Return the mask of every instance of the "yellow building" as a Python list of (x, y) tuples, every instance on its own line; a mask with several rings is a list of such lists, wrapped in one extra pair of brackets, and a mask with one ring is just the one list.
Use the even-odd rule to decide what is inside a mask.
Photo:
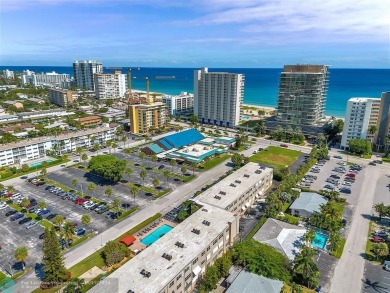
[(168, 122), (169, 116), (168, 112), (168, 108), (165, 103), (160, 102), (156, 102), (151, 98), (146, 100), (146, 102), (141, 104), (132, 104), (129, 106), (130, 128), (131, 133), (148, 133), (152, 129), (156, 129), (161, 128)]

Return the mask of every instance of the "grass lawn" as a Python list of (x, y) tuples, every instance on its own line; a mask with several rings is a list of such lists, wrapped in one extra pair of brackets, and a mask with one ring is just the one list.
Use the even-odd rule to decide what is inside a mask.
[(0, 271), (0, 282), (5, 278), (7, 277), (5, 274)]
[(250, 127), (250, 128), (255, 126), (259, 123), (257, 122), (261, 120), (259, 119), (257, 120), (250, 120), (243, 122), (245, 123), (240, 124), (240, 126), (249, 127)]
[(277, 216), (277, 219), (294, 225), (297, 225), (300, 220), (300, 218), (295, 216), (289, 215), (291, 214), (284, 213), (284, 216)]
[(202, 163), (202, 164), (199, 168), (200, 170), (205, 171), (209, 170), (220, 164), (225, 161), (229, 158), (230, 158), (230, 155), (228, 154), (222, 154), (218, 156), (211, 159), (206, 163), (207, 162)]
[(251, 156), (250, 159), (251, 162), (263, 163), (281, 168), (291, 165), (301, 154), (301, 152), (293, 150), (272, 146), (270, 146), (256, 154)]
[(365, 258), (375, 264), (379, 264), (379, 261), (378, 261), (376, 256), (373, 251), (373, 246), (374, 248), (375, 243), (369, 240), (370, 239), (373, 227), (373, 223), (371, 220), (370, 222), (368, 234), (368, 236), (365, 253)]
[(39, 224), (44, 228), (49, 228), (49, 230), (52, 226), (53, 228), (53, 224), (50, 222), (46, 220), (41, 220)]
[(342, 238), (341, 241), (339, 248), (335, 251), (331, 251), (333, 252), (329, 253), (339, 259), (341, 258), (343, 251), (345, 245), (346, 239)]
[(290, 202), (287, 202), (283, 204), (282, 208), (282, 212), (285, 212), (291, 204)]

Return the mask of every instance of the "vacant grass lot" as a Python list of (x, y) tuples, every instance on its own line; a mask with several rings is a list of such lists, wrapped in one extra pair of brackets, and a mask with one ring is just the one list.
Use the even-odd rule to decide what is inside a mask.
[(291, 165), (300, 155), (301, 153), (298, 151), (283, 148), (271, 146), (250, 157), (251, 162), (263, 163), (274, 166), (280, 168)]

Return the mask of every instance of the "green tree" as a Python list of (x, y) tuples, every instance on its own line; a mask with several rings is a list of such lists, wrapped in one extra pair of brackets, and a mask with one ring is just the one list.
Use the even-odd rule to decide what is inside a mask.
[(47, 169), (46, 168), (42, 168), (40, 172), (41, 176), (44, 177), (47, 175)]
[(88, 190), (92, 192), (93, 191), (96, 189), (96, 183), (95, 185), (92, 181), (90, 184), (89, 182), (87, 189), (88, 187)]
[(114, 209), (117, 209), (115, 210), (119, 211), (121, 206), (121, 202), (119, 198), (114, 198), (112, 205)]
[(182, 166), (181, 169), (182, 174), (185, 175), (187, 172), (187, 167), (186, 166)]
[(93, 146), (93, 150), (96, 151), (98, 151), (100, 148), (99, 144), (94, 144)]
[(25, 164), (23, 164), (21, 168), (22, 172), (24, 173), (28, 172), (30, 168), (29, 165)]
[(124, 173), (130, 177), (133, 173), (133, 169), (130, 167), (126, 167)]
[(146, 154), (145, 156), (145, 153), (141, 151), (139, 155), (139, 157), (142, 161), (142, 165), (145, 158)]
[(78, 179), (77, 178), (73, 178), (72, 180), (72, 184), (75, 188), (78, 184)]
[(190, 166), (192, 170), (193, 176), (194, 174), (195, 169), (197, 166), (198, 165), (194, 162), (192, 162), (190, 165)]
[(316, 231), (312, 229), (308, 229), (304, 235), (303, 238), (306, 243), (307, 246), (309, 246), (311, 242), (315, 239)]
[(43, 257), (42, 259), (44, 275), (43, 280), (46, 283), (54, 285), (59, 282), (65, 281), (66, 277), (66, 271), (64, 263), (64, 258), (62, 254), (60, 244), (57, 238), (55, 230), (46, 228), (45, 231), (45, 235), (43, 241)]
[(213, 290), (219, 280), (219, 274), (218, 269), (215, 265), (211, 265), (206, 271), (206, 272), (203, 277), (202, 281), (199, 287), (201, 293), (202, 292), (209, 292)]
[(84, 163), (85, 166), (85, 163), (88, 159), (88, 155), (85, 153), (84, 152), (81, 156), (81, 158)]
[(198, 122), (198, 117), (195, 115), (191, 115), (189, 119), (189, 120), (193, 126), (194, 125)]
[(160, 184), (160, 182), (158, 178), (154, 178), (152, 182), (153, 185), (157, 188)]
[(26, 198), (24, 199), (23, 199), (20, 205), (24, 208), (27, 208), (29, 206), (30, 202), (30, 200)]
[(62, 225), (64, 222), (64, 217), (60, 215), (56, 215), (53, 219), (53, 221), (52, 221), (54, 225), (58, 227), (62, 226)]
[(136, 196), (138, 195), (138, 194), (140, 190), (140, 188), (134, 185), (130, 187), (130, 192), (134, 200), (135, 203)]
[(241, 154), (239, 154), (235, 153), (231, 158), (231, 160), (234, 166), (237, 167), (241, 166), (243, 161), (243, 158)]
[(219, 272), (220, 277), (228, 277), (229, 275), (229, 270), (232, 265), (232, 261), (230, 253), (228, 253), (223, 256), (219, 258), (215, 261), (215, 265), (217, 268)]
[(292, 284), (291, 282), (291, 293), (303, 293), (303, 291), (302, 287), (293, 282)]
[(14, 193), (15, 191), (15, 190), (14, 186), (9, 186), (8, 185), (7, 190), (9, 193)]
[(374, 207), (375, 210), (378, 214), (380, 218), (380, 220), (381, 220), (383, 216), (387, 213), (387, 206), (385, 206), (383, 202), (381, 203), (375, 204)]
[(151, 158), (152, 162), (156, 163), (155, 164), (155, 168), (157, 165), (158, 157), (156, 155), (152, 155)]
[(385, 243), (376, 243), (373, 248), (374, 253), (376, 254), (378, 260), (378, 257), (382, 259), (383, 258), (389, 255), (389, 249), (387, 244)]
[(89, 165), (91, 172), (111, 181), (116, 182), (122, 179), (126, 166), (126, 161), (119, 159), (112, 155), (97, 155), (90, 160)]
[(142, 169), (140, 172), (140, 174), (139, 174), (144, 184), (144, 181), (148, 174), (147, 174), (146, 170)]
[(46, 202), (43, 200), (39, 202), (38, 203), (38, 208), (42, 210), (46, 208), (47, 206)]
[(81, 147), (77, 147), (76, 150), (76, 154), (80, 155), (83, 151), (83, 148)]
[(106, 198), (111, 198), (111, 197), (113, 193), (113, 189), (109, 187), (107, 187), (104, 192), (104, 194), (108, 197)]
[(22, 266), (22, 270), (24, 271), (25, 267), (25, 262), (23, 262), (27, 259), (28, 255), (28, 251), (27, 247), (23, 246), (19, 247), (15, 250), (14, 255), (15, 259), (19, 262), (21, 262)]
[(64, 224), (63, 231), (62, 229), (63, 236), (66, 241), (67, 244), (71, 238), (72, 240), (74, 233), (75, 229), (74, 228), (74, 224), (72, 222), (68, 221), (67, 220)]
[(168, 180), (170, 176), (170, 172), (167, 170), (166, 169), (163, 173), (163, 175), (164, 175), (166, 179), (166, 183), (168, 183)]
[(183, 209), (184, 210), (179, 211), (178, 215), (177, 217), (180, 222), (184, 220), (188, 217), (188, 215), (187, 211)]
[(91, 216), (89, 214), (86, 214), (82, 215), (81, 219), (81, 223), (86, 227), (91, 223)]
[(169, 163), (172, 168), (172, 172), (174, 173), (174, 168), (176, 165), (176, 161), (173, 159), (172, 158), (169, 162)]
[(122, 261), (126, 255), (126, 252), (124, 251), (124, 247), (121, 246), (123, 245), (119, 243), (114, 241), (108, 241), (104, 247), (103, 250), (103, 255), (105, 263), (107, 266), (111, 266), (118, 263)]
[(342, 238), (339, 232), (337, 231), (332, 231), (329, 236), (329, 242), (330, 250), (332, 251), (336, 251), (338, 249), (341, 244)]
[(76, 293), (81, 292), (81, 288), (85, 285), (85, 281), (84, 279), (74, 278), (69, 281), (68, 281), (66, 286), (63, 291), (63, 293)]
[(372, 152), (371, 147), (371, 142), (365, 139), (352, 139), (348, 142), (349, 148), (349, 149), (352, 153), (361, 154), (369, 154)]
[(318, 282), (318, 278), (311, 279), (313, 276), (316, 277), (319, 271), (317, 266), (314, 262), (313, 257), (315, 256), (315, 252), (311, 247), (304, 246), (295, 258), (293, 262), (294, 264), (294, 274), (298, 274), (302, 277), (302, 281), (307, 284), (307, 287), (312, 288), (317, 286)]

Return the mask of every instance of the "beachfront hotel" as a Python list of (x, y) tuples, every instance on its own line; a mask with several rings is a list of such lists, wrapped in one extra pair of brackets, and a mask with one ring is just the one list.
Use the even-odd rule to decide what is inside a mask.
[(153, 98), (146, 98), (145, 102), (138, 104), (130, 104), (129, 106), (130, 128), (130, 132), (135, 133), (149, 133), (152, 129), (156, 129), (161, 128), (169, 121), (169, 116), (168, 109), (167, 105), (161, 102), (155, 102)]
[[(38, 74), (30, 71), (26, 71), (28, 72), (21, 75), (21, 81), (23, 85), (30, 84), (34, 86), (46, 86), (59, 87), (64, 88), (68, 86), (72, 83), (72, 79), (71, 79), (69, 74), (60, 74), (53, 71), (54, 72), (42, 73)], [(29, 75), (26, 73), (30, 73)]]
[(277, 121), (287, 123), (306, 125), (316, 125), (324, 118), (324, 114), (327, 94), (328, 80), (328, 65), (285, 65), (283, 71), (280, 76), (277, 109)]
[(106, 124), (100, 127), (62, 134), (55, 137), (42, 137), (34, 139), (30, 139), (12, 143), (5, 144), (0, 146), (0, 166), (8, 166), (18, 164), (20, 165), (32, 160), (46, 157), (46, 152), (53, 150), (58, 154), (68, 153), (74, 151), (79, 147), (90, 147), (96, 143), (100, 144), (106, 142), (115, 138), (115, 133), (117, 126), (116, 124), (112, 125)]
[(352, 139), (373, 139), (373, 136), (368, 133), (369, 125), (378, 125), (378, 121), (380, 105), (381, 100), (378, 98), (370, 98), (356, 97), (348, 100), (342, 137), (341, 142), (341, 148), (348, 148), (348, 142)]
[(194, 70), (194, 113), (198, 118), (200, 122), (216, 125), (231, 127), (239, 124), (241, 117), (241, 109), (244, 92), (244, 75), (240, 74), (224, 72), (208, 72), (208, 68), (201, 68), (201, 70)]
[(103, 72), (103, 68), (102, 63), (98, 61), (88, 60), (86, 61), (74, 61), (73, 64), (73, 69), (75, 81), (76, 86), (81, 89), (85, 89), (95, 91), (94, 74), (98, 74)]
[(99, 99), (118, 99), (124, 97), (126, 92), (127, 87), (126, 74), (122, 74), (120, 71), (116, 71), (113, 73), (98, 73), (94, 74), (94, 78), (96, 97)]

